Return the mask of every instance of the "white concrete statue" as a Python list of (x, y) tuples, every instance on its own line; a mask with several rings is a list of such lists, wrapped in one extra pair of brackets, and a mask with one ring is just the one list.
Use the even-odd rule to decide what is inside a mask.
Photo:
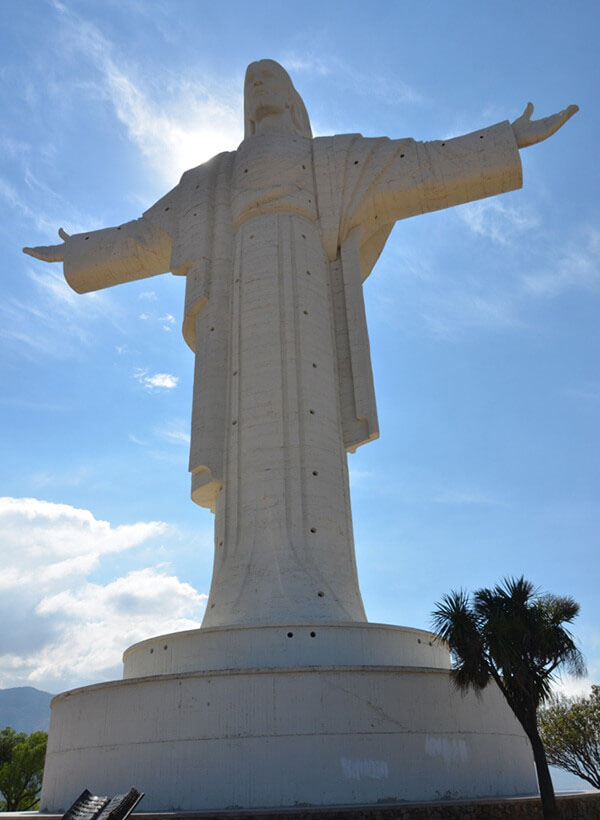
[(517, 189), (522, 185), (519, 149), (549, 137), (578, 110), (575, 105), (542, 120), (531, 121), (532, 103), (512, 125), (506, 121), (458, 138), (431, 142), (366, 138), (355, 134), (313, 139), (306, 110), (286, 71), (274, 61), (264, 60), (249, 65), (245, 81), (245, 139), (236, 151), (223, 153), (184, 174), (179, 184), (138, 219), (114, 228), (70, 236), (60, 228), (61, 245), (23, 249), (44, 262), (63, 261), (66, 281), (81, 294), (169, 271), (187, 278), (183, 335), (196, 355), (190, 465), (193, 501), (216, 512), (214, 576), (203, 626), (273, 623), (359, 622), (366, 620), (357, 580), (352, 531), (346, 453), (377, 437), (378, 433), (362, 288), (396, 220)]

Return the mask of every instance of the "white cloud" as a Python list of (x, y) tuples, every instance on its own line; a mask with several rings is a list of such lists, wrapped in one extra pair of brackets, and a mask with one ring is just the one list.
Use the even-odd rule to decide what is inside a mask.
[(564, 247), (552, 248), (552, 253), (548, 256), (546, 268), (536, 273), (525, 275), (522, 279), (523, 288), (526, 294), (539, 297), (552, 298), (572, 289), (588, 291), (597, 291), (600, 287), (600, 230), (593, 226), (584, 226)]
[(501, 244), (505, 244), (518, 237), (525, 232), (530, 232), (539, 226), (540, 222), (539, 216), (532, 210), (524, 206), (508, 205), (499, 198), (481, 200), (466, 204), (456, 209), (457, 216), (475, 233), (480, 236)]
[(235, 78), (232, 84), (205, 75), (190, 80), (191, 74), (177, 77), (171, 73), (143, 80), (135, 77), (135, 70), (125, 62), (98, 27), (61, 4), (54, 4), (60, 13), (64, 48), (76, 52), (80, 59), (90, 61), (99, 75), (97, 91), (113, 105), (116, 115), (125, 127), (129, 138), (166, 183), (173, 185), (184, 171), (205, 161), (223, 150), (236, 148), (243, 137), (242, 78)]
[(158, 297), (154, 291), (144, 291), (138, 295), (138, 300), (153, 301), (157, 301)]
[(189, 428), (189, 424), (187, 425), (182, 421), (168, 422), (164, 427), (155, 431), (155, 434), (171, 443), (189, 446), (190, 442), (190, 435), (187, 431)]
[(147, 369), (137, 369), (134, 373), (134, 378), (143, 386), (150, 391), (161, 389), (174, 389), (177, 385), (180, 378), (168, 373), (156, 373), (152, 375), (148, 375)]
[(60, 270), (40, 262), (25, 266), (26, 277), (33, 286), (33, 292), (25, 299), (10, 297), (0, 304), (0, 336), (5, 338), (20, 355), (36, 359), (42, 356), (65, 358), (80, 355), (81, 347), (97, 343), (97, 335), (94, 331), (95, 322), (112, 322), (116, 329), (120, 311), (107, 293), (76, 294), (67, 284)]
[(106, 521), (97, 520), (90, 511), (32, 498), (20, 498), (2, 497), (0, 501), (0, 528), (4, 545), (13, 545), (14, 555), (7, 554), (3, 572), (0, 576), (0, 591), (36, 583), (45, 589), (48, 581), (84, 575), (94, 568), (102, 555), (126, 550), (166, 531), (166, 524), (162, 522), (140, 522), (136, 524), (113, 527)]
[(398, 77), (383, 76), (357, 68), (337, 57), (330, 55), (326, 57), (303, 51), (301, 55), (292, 51), (282, 58), (283, 65), (291, 72), (305, 73), (327, 78), (335, 84), (350, 90), (359, 95), (377, 99), (388, 104), (411, 103), (424, 103), (425, 97)]
[(165, 522), (145, 522), (116, 526), (98, 519), (88, 510), (31, 498), (0, 498), (0, 523), (3, 571), (0, 577), (0, 614), (3, 626), (3, 637), (0, 652), (0, 686), (32, 684), (58, 689), (108, 676), (119, 677), (121, 655), (126, 646), (154, 634), (198, 627), (206, 598), (171, 573), (165, 565), (135, 569), (106, 583), (91, 581), (89, 575), (101, 562), (105, 570), (118, 554), (146, 546), (151, 540), (169, 533)]
[(440, 491), (430, 499), (435, 503), (449, 505), (472, 505), (495, 506), (502, 506), (504, 503), (491, 493), (474, 489), (453, 489), (447, 488)]

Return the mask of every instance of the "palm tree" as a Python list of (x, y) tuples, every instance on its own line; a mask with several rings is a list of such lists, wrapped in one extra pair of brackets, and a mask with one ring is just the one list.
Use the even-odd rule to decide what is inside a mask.
[(570, 633), (563, 625), (572, 623), (579, 611), (579, 605), (571, 598), (539, 593), (530, 582), (522, 578), (506, 578), (492, 589), (483, 588), (474, 593), (471, 601), (465, 591), (453, 592), (444, 596), (432, 615), (434, 632), (449, 646), (453, 659), (452, 678), (458, 689), (481, 691), (493, 679), (498, 686), (531, 742), (536, 768), (544, 818), (558, 818), (554, 792), (544, 748), (537, 729), (537, 708), (551, 695), (551, 684), (559, 667), (579, 677), (586, 672), (583, 658)]

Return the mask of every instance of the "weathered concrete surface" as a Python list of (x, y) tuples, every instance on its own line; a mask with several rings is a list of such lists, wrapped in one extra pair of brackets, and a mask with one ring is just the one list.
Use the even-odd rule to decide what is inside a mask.
[(53, 702), (47, 758), (40, 807), (54, 811), (65, 809), (85, 785), (95, 794), (121, 793), (134, 784), (145, 791), (144, 808), (154, 811), (273, 807), (309, 804), (314, 806), (526, 794), (536, 793), (536, 782), (530, 745), (498, 690), (488, 686), (481, 699), (455, 693), (446, 668), (335, 665), (177, 674), (127, 680), (87, 687), (57, 696)]
[(283, 667), (326, 666), (340, 665), (421, 667), (450, 669), (450, 659), (447, 648), (427, 631), (381, 624), (360, 623), (342, 624), (299, 624), (212, 628), (186, 631), (153, 637), (132, 646), (124, 654), (124, 679), (157, 675), (216, 670)]

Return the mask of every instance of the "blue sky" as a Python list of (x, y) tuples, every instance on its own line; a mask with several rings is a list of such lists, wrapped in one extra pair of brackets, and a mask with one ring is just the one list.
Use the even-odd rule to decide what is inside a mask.
[(362, 591), (370, 621), (427, 627), (435, 601), (452, 588), (473, 589), (521, 572), (545, 590), (575, 596), (582, 608), (574, 631), (587, 658), (591, 682), (600, 680), (599, 566), (600, 234), (598, 195), (598, 5), (593, 2), (416, 3), (302, 2), (94, 2), (34, 0), (2, 3), (0, 90), (1, 301), (0, 306), (2, 459), (0, 464), (2, 536), (0, 686), (31, 685), (52, 691), (120, 676), (120, 654), (127, 645), (144, 637), (200, 624), (212, 566), (212, 515), (190, 502), (187, 466), (193, 359), (180, 334), (184, 283), (170, 274), (81, 297), (68, 289), (59, 265), (48, 265), (21, 254), (21, 246), (53, 243), (59, 226), (73, 232), (113, 225), (136, 217), (176, 183), (184, 170), (239, 144), (242, 137), (242, 80), (248, 62), (270, 56), (286, 66), (306, 103), (316, 135), (359, 131), (368, 136), (444, 138), (519, 116), (529, 99), (541, 117), (577, 102), (582, 111), (549, 141), (522, 151), (524, 189), (496, 198), (398, 223), (365, 289), (382, 438), (350, 457), (355, 536)]

